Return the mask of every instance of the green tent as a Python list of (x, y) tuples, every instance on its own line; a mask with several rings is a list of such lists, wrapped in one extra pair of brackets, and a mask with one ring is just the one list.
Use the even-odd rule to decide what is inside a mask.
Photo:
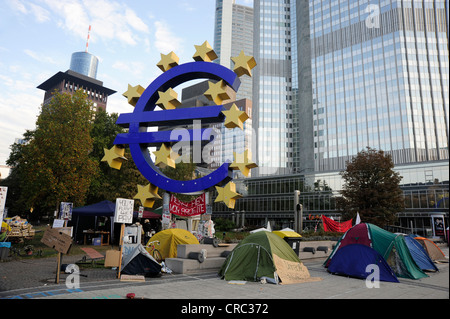
[(395, 234), (385, 230), (375, 225), (368, 223), (362, 223), (351, 227), (340, 239), (337, 245), (324, 264), (327, 267), (338, 249), (350, 244), (362, 244), (370, 247), (377, 251), (387, 262), (395, 274), (399, 277), (414, 279), (418, 279), (428, 277), (416, 264), (405, 241), (404, 236), (400, 234)]
[(309, 273), (291, 247), (280, 237), (270, 232), (262, 231), (251, 234), (239, 243), (227, 257), (218, 274), (225, 280), (234, 280), (257, 281), (264, 277), (270, 278), (277, 282), (279, 277), (284, 282), (280, 274), (276, 274), (277, 268), (274, 262), (282, 263), (286, 263), (290, 265), (294, 265), (297, 267), (289, 267), (290, 269), (297, 268), (298, 272), (294, 275), (300, 278), (305, 279), (309, 278)]

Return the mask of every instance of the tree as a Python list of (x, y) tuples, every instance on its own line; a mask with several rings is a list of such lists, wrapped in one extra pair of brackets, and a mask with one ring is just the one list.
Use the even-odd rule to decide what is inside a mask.
[(85, 93), (79, 90), (72, 95), (64, 93), (55, 92), (49, 104), (43, 106), (36, 122), (36, 130), (27, 132), (27, 144), (23, 145), (10, 155), (8, 163), (16, 168), (20, 179), (20, 196), (19, 201), (28, 209), (33, 209), (37, 216), (52, 212), (58, 207), (60, 202), (71, 202), (76, 206), (84, 204), (91, 180), (96, 172), (95, 168), (96, 164), (89, 156), (93, 146), (92, 139), (90, 133), (92, 126), (93, 111)]
[[(97, 164), (97, 173), (91, 183), (86, 204), (90, 204), (105, 200), (109, 200), (114, 202), (117, 198), (127, 198), (131, 199), (137, 194), (138, 190), (137, 185), (147, 185), (148, 181), (144, 178), (137, 168), (131, 156), (129, 149), (124, 150), (127, 161), (123, 163), (120, 170), (113, 169), (105, 162), (100, 162), (104, 155), (104, 149), (110, 149), (112, 146), (117, 134), (126, 132), (123, 128), (116, 124), (119, 115), (115, 113), (110, 114), (100, 109), (96, 114), (91, 133), (93, 140), (93, 147), (90, 156)], [(136, 199), (135, 206), (137, 207), (142, 204)], [(157, 207), (159, 203), (155, 203), (154, 207)]]
[(387, 225), (396, 221), (396, 214), (404, 209), (404, 202), (403, 193), (399, 186), (402, 178), (399, 174), (393, 170), (394, 166), (390, 156), (382, 151), (378, 151), (367, 146), (367, 150), (360, 151), (351, 161), (347, 162), (347, 169), (340, 173), (344, 180), (343, 190), (339, 193), (343, 196), (336, 199), (337, 208), (344, 212), (343, 217), (347, 219), (354, 218), (358, 212), (362, 221), (375, 224), (379, 226)]

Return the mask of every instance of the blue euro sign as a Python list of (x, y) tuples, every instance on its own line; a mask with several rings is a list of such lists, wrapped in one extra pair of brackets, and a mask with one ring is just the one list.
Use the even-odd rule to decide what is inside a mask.
[[(147, 132), (147, 127), (158, 126), (170, 126), (192, 124), (192, 120), (199, 120), (203, 123), (220, 123), (224, 121), (224, 116), (222, 112), (222, 105), (213, 105), (209, 106), (184, 108), (169, 110), (154, 111), (159, 96), (158, 91), (166, 91), (188, 81), (203, 78), (215, 80), (222, 80), (236, 92), (240, 85), (240, 80), (236, 73), (225, 67), (215, 63), (198, 61), (187, 63), (173, 67), (156, 78), (145, 90), (135, 106), (133, 113), (120, 114), (116, 124), (129, 128), (128, 133), (118, 134), (113, 144), (128, 144), (134, 162), (141, 173), (152, 184), (167, 191), (175, 193), (190, 193), (205, 190), (218, 184), (223, 181), (227, 182), (232, 179), (231, 172), (229, 168), (230, 163), (224, 163), (217, 169), (208, 175), (198, 179), (187, 181), (174, 180), (164, 175), (152, 160), (147, 147), (161, 145), (161, 143), (178, 143), (178, 134), (170, 134), (170, 131)], [(205, 129), (189, 130), (191, 141), (209, 139), (210, 134), (203, 134)]]

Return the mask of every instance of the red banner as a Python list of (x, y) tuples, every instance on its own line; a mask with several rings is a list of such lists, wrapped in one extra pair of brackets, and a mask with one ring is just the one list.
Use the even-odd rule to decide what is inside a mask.
[(171, 197), (169, 205), (170, 213), (180, 216), (185, 217), (189, 217), (199, 215), (205, 213), (206, 209), (205, 194), (203, 194), (190, 202), (184, 202), (180, 200), (173, 195)]
[(326, 232), (330, 231), (331, 232), (338, 232), (343, 233), (345, 232), (352, 227), (352, 219), (348, 221), (342, 222), (337, 222), (325, 216), (322, 216), (322, 218), (324, 230)]

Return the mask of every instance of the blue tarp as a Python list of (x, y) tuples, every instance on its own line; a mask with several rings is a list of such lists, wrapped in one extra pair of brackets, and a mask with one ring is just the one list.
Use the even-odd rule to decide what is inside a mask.
[(405, 241), (410, 252), (414, 260), (421, 270), (438, 271), (438, 269), (427, 253), (419, 242), (413, 238), (409, 236), (404, 236)]
[(374, 280), (376, 276), (374, 272), (374, 267), (367, 267), (375, 265), (378, 266), (377, 270), (379, 270), (379, 281), (395, 282), (399, 282), (392, 270), (383, 257), (376, 251), (369, 246), (358, 244), (351, 244), (343, 247), (338, 250), (337, 251), (331, 260), (328, 267), (329, 272), (334, 274), (345, 275), (365, 279), (373, 273)]

